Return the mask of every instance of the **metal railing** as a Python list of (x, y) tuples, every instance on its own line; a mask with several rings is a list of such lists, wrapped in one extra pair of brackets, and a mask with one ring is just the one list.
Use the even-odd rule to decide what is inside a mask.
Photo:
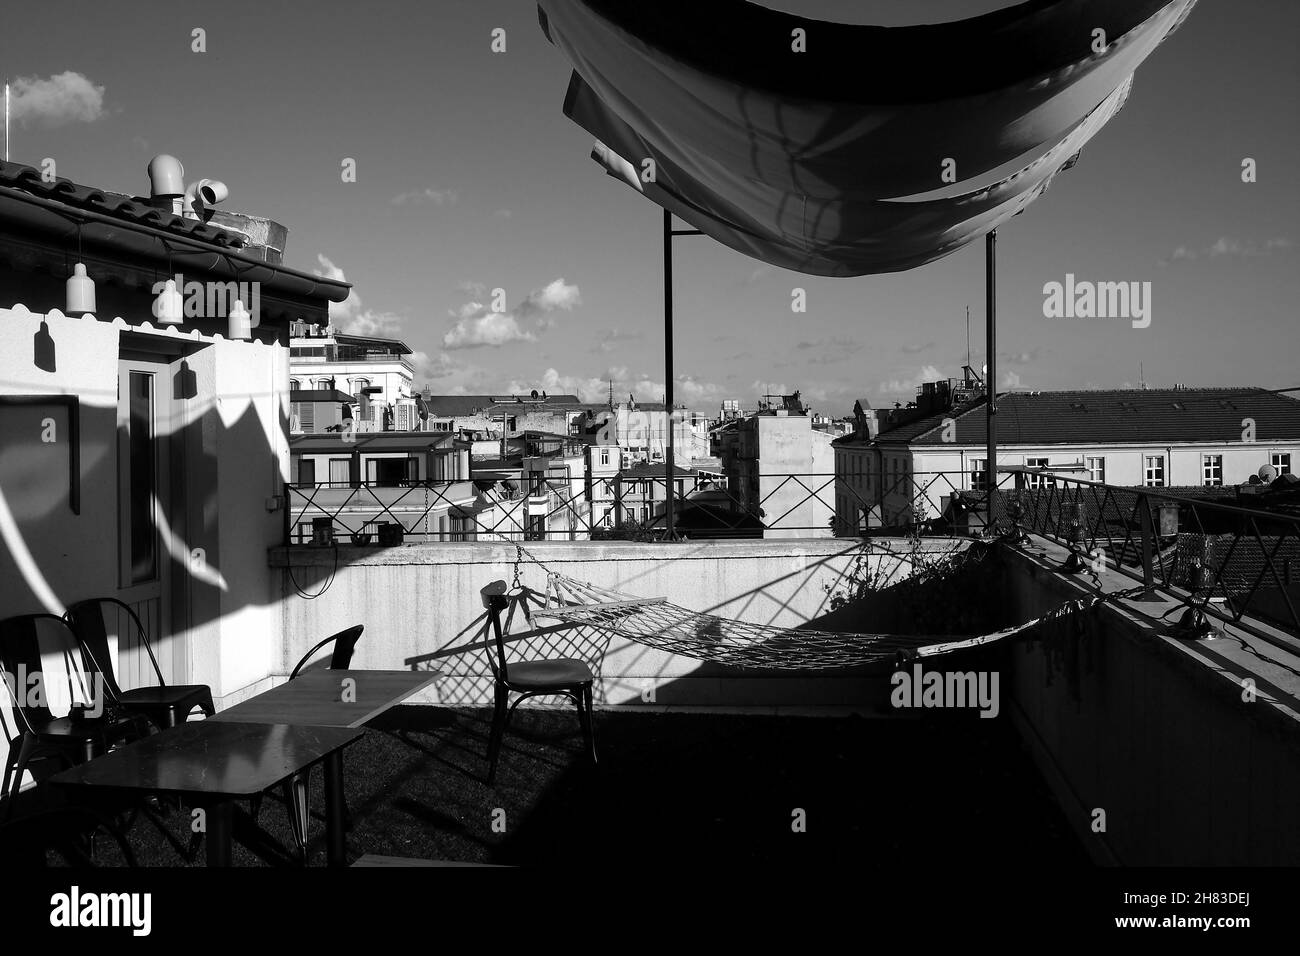
[(336, 538), (356, 538), (356, 543), (374, 543), (380, 525), (401, 525), (403, 540), (659, 540), (666, 536), (664, 513), (669, 492), (675, 496), (677, 538), (848, 537), (888, 533), (951, 534), (976, 530), (967, 520), (983, 511), (984, 494), (963, 488), (973, 479), (967, 472), (904, 473), (880, 476), (820, 474), (741, 474), (726, 482), (707, 476), (678, 477), (671, 483), (660, 477), (525, 480), (505, 485), (486, 480), (410, 481), (398, 485), (322, 483), (290, 485), (287, 490), (286, 541), (297, 545), (318, 539), (318, 521)]
[[(1054, 476), (1047, 487), (1000, 490), (999, 512), (1025, 529), (1071, 545), (1085, 561), (1099, 568), (1127, 570), (1140, 577), (1147, 588), (1159, 587), (1189, 592), (1188, 602), (1219, 618), (1239, 623), (1246, 615), (1300, 636), (1300, 515), (1294, 511), (1268, 510), (1199, 499), (1153, 487), (1118, 487), (1076, 478)], [(1232, 495), (1232, 488), (1221, 488), (1224, 497)]]
[[(676, 494), (678, 539), (911, 536), (988, 534), (990, 500), (978, 472), (887, 472), (832, 474), (731, 474), (724, 484), (679, 476), (671, 485), (660, 477), (569, 479), (414, 481), (397, 486), (369, 484), (341, 487), (327, 483), (289, 486), (285, 541), (294, 545), (322, 540), (321, 533), (360, 545), (403, 541), (664, 540), (665, 495)], [(1130, 572), (1149, 588), (1181, 589), (1204, 611), (1237, 622), (1248, 614), (1300, 635), (1300, 514), (1201, 500), (1158, 488), (1121, 487), (1060, 475), (1002, 473), (992, 503), (992, 531), (1003, 535), (1016, 527), (1070, 544), (1091, 566)]]

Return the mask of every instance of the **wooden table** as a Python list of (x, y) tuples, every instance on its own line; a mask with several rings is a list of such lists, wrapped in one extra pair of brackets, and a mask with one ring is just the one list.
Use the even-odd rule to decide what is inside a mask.
[(327, 859), (330, 866), (346, 866), (345, 854), (342, 749), (362, 737), (362, 731), (349, 727), (207, 720), (185, 723), (145, 738), (51, 777), (53, 784), (177, 795), (206, 810), (206, 853), (208, 866), (229, 866), (234, 833), (235, 799), (252, 797), (319, 763), (324, 763), (327, 831)]
[(220, 722), (266, 722), (327, 727), (357, 728), (437, 680), (442, 674), (438, 671), (336, 670), (322, 669), (302, 673), (296, 678), (224, 710), (208, 720)]

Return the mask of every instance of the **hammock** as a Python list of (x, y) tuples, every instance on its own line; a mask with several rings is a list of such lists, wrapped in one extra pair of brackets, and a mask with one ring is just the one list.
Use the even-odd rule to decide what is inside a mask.
[[(896, 665), (978, 646), (992, 644), (1026, 632), (1042, 622), (1082, 611), (1107, 598), (1099, 595), (1068, 601), (1043, 615), (1009, 628), (977, 636), (876, 634), (850, 633), (756, 624), (691, 610), (661, 598), (641, 598), (576, 580), (549, 570), (543, 605), (524, 613), (575, 627), (593, 627), (640, 644), (682, 656), (728, 666), (797, 671), (834, 669), (893, 660)], [(962, 555), (965, 561), (987, 549), (972, 547)], [(542, 564), (527, 551), (519, 547), (520, 553)]]

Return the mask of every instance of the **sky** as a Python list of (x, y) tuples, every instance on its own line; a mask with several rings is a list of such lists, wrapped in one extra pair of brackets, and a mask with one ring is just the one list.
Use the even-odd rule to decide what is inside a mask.
[[(401, 337), (416, 351), (417, 383), (440, 393), (543, 389), (599, 401), (608, 394), (660, 401), (664, 382), (661, 212), (590, 160), (591, 138), (561, 114), (570, 67), (538, 29), (535, 4), (521, 0), (243, 2), (9, 3), (0, 30), (0, 70), (16, 97), (10, 159), (35, 165), (53, 157), (59, 175), (102, 188), (146, 195), (146, 163), (157, 152), (178, 156), (188, 179), (219, 178), (231, 189), (226, 208), (278, 220), (289, 228), (286, 265), (348, 280), (355, 290), (333, 319), (353, 332)], [(1277, 389), (1300, 384), (1298, 125), (1300, 7), (1290, 0), (1201, 0), (1187, 21), (1139, 70), (1128, 104), (1029, 210), (998, 231), (998, 385), (1011, 389), (1258, 385)], [(920, 381), (959, 376), (967, 355), (966, 308), (970, 309), (972, 365), (984, 364), (984, 243), (907, 273), (853, 278), (810, 277), (763, 265), (701, 236), (677, 240), (675, 272), (675, 397), (702, 412), (714, 412), (724, 398), (752, 408), (761, 393), (800, 390), (818, 412), (844, 416), (861, 397), (878, 407), (911, 400)], [(1151, 282), (1151, 324), (1044, 317), (1044, 285), (1069, 274), (1085, 280)], [(892, 25), (950, 20), (1009, 5), (998, 0), (767, 0), (767, 5), (823, 19)], [(790, 310), (794, 288), (806, 289), (807, 312)], [(1257, 162), (1257, 182), (1241, 182), (1244, 158)], [(356, 160), (356, 182), (343, 182), (343, 160)], [(505, 53), (490, 49), (495, 29), (505, 30)], [(204, 29), (206, 52), (192, 50), (195, 28)], [(492, 312), (495, 289), (504, 290), (504, 312)]]

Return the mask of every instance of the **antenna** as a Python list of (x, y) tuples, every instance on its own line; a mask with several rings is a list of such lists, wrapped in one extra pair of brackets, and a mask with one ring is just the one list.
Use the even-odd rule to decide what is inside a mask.
[(1143, 363), (1140, 362), (1140, 372), (1139, 381), (1140, 389), (1143, 390), (1146, 388), (1144, 376), (1144, 368)]
[(967, 365), (969, 368), (971, 361), (970, 335), (969, 306), (967, 303), (966, 308), (966, 333), (967, 355)]
[(6, 81), (5, 88), (5, 119), (4, 123), (5, 129), (5, 161), (8, 162), (10, 149), (9, 143), (10, 137), (10, 126), (9, 122), (10, 112), (10, 87)]

